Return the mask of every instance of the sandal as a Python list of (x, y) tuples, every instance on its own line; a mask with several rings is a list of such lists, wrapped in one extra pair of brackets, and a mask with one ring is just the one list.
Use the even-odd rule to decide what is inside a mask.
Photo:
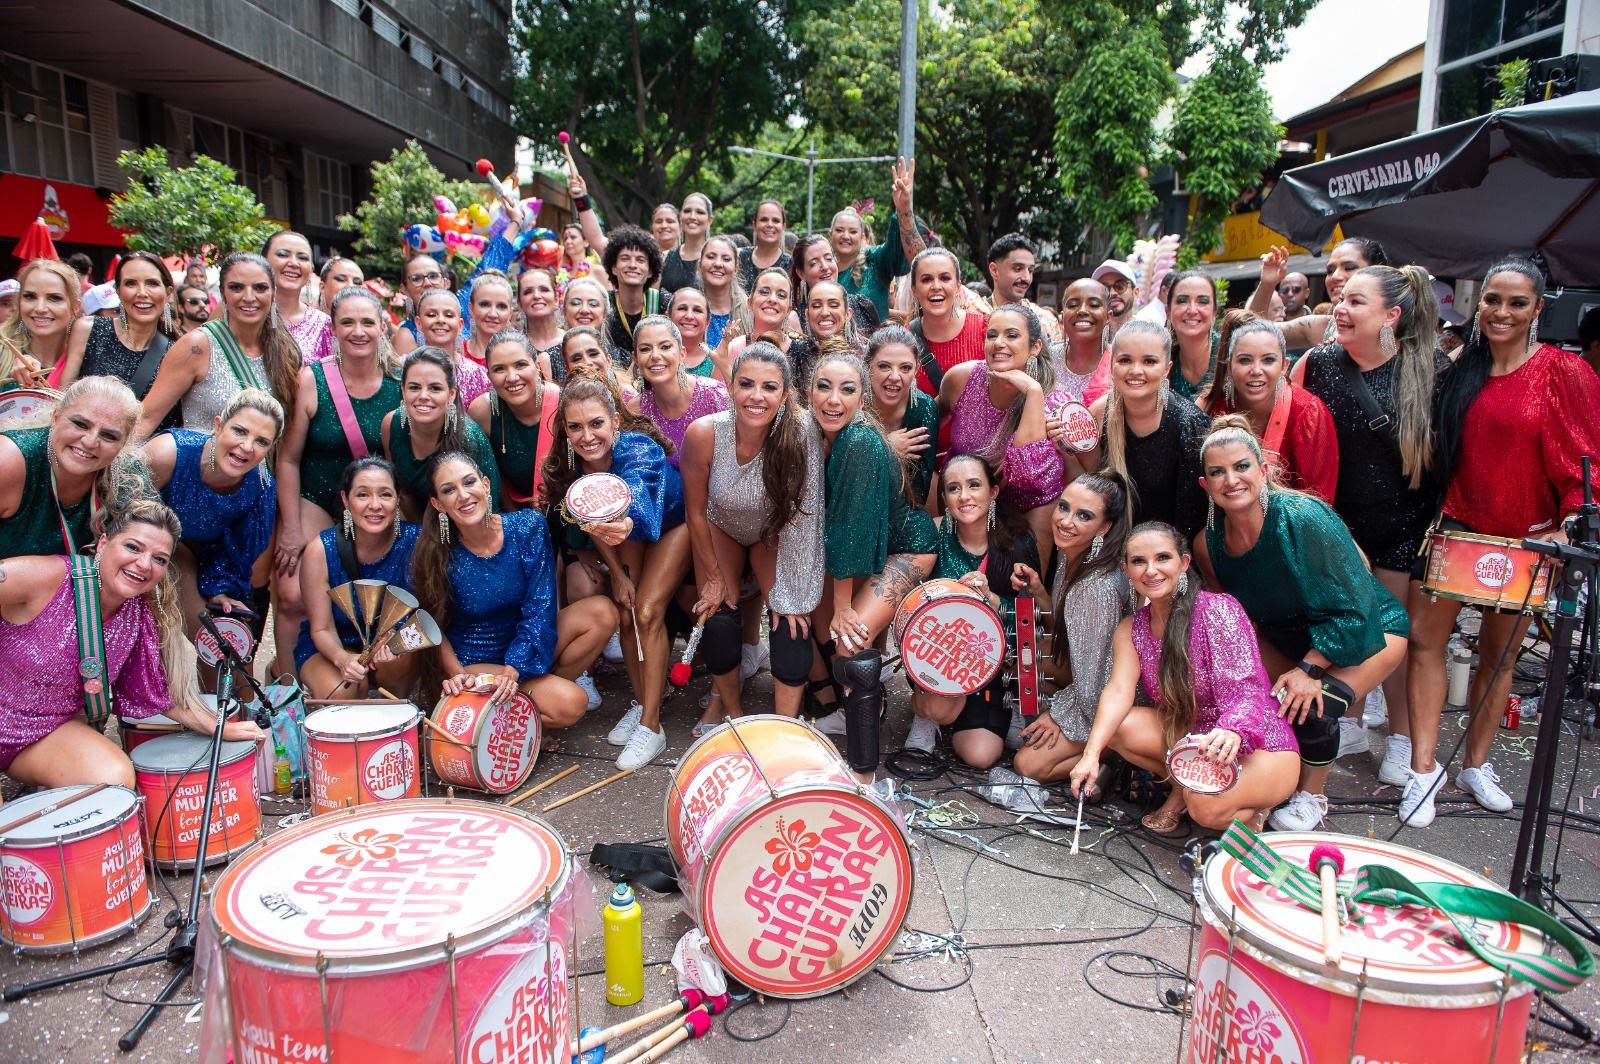
[[(831, 678), (806, 681), (804, 689), (804, 701), (803, 714), (810, 717), (821, 717), (826, 716), (843, 707), (843, 695), (840, 686)], [(817, 697), (818, 693), (825, 691), (832, 693), (832, 701), (824, 702)]]
[(725, 722), (726, 718), (716, 721), (701, 721), (696, 723), (691, 730), (692, 738), (697, 739), (702, 737), (711, 730), (721, 726)]
[(1173, 809), (1162, 807), (1142, 817), (1140, 823), (1146, 829), (1159, 836), (1169, 837), (1177, 834), (1188, 814), (1182, 807)]

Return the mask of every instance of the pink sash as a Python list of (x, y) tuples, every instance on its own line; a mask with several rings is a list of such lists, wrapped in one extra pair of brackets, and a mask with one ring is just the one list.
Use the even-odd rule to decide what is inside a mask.
[(321, 360), (325, 378), (334, 407), (354, 459), (365, 458), (369, 452), (350, 399), (336, 356), (327, 356)]

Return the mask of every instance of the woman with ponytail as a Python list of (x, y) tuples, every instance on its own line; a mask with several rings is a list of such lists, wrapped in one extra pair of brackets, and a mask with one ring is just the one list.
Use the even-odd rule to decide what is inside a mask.
[(797, 385), (803, 390), (809, 386), (812, 367), (818, 352), (818, 344), (811, 337), (792, 331), (788, 325), (794, 306), (791, 296), (791, 283), (788, 270), (774, 267), (760, 271), (748, 296), (749, 320), (741, 335), (731, 337), (727, 344), (727, 360), (736, 360), (747, 344), (755, 340), (765, 340), (777, 347), (789, 359)]
[(541, 357), (524, 334), (509, 330), (490, 339), (485, 350), (492, 390), (469, 404), (467, 414), (487, 438), (508, 510), (533, 505), (540, 491), (544, 458), (556, 438), (557, 404), (561, 389), (549, 382), (541, 368)]
[[(668, 460), (674, 468), (679, 468), (684, 439), (690, 425), (701, 417), (728, 409), (729, 400), (726, 386), (716, 377), (695, 374), (684, 365), (686, 354), (685, 342), (678, 326), (667, 317), (652, 315), (641, 320), (635, 330), (634, 371), (643, 385), (638, 400), (638, 413), (650, 421), (670, 444)], [(674, 296), (674, 306), (684, 294), (700, 295), (695, 288), (682, 288)]]
[(217, 417), (237, 393), (248, 387), (267, 391), (288, 410), (294, 405), (302, 362), (299, 346), (274, 314), (274, 272), (265, 257), (249, 252), (236, 252), (223, 260), (218, 271), (222, 306), (205, 325), (184, 335), (165, 356), (144, 400), (138, 435), (146, 438), (159, 428), (175, 406), (180, 407), (182, 428), (209, 433)]
[[(941, 375), (947, 375), (958, 365), (978, 362), (985, 357), (988, 316), (983, 310), (967, 306), (969, 292), (962, 286), (960, 267), (955, 255), (947, 248), (935, 245), (917, 254), (910, 267), (911, 290), (917, 306), (917, 316), (911, 327)], [(927, 367), (919, 366), (917, 387), (928, 394), (938, 396), (942, 387), (930, 377)]]
[[(1201, 590), (1184, 536), (1176, 529), (1158, 521), (1134, 526), (1127, 541), (1123, 567), (1134, 592), (1148, 602), (1116, 627), (1112, 669), (1083, 752), (1070, 774), (1072, 793), (1079, 794), (1097, 778), (1103, 751), (1113, 750), (1134, 765), (1166, 778), (1168, 753), (1176, 741), (1192, 733), (1200, 738), (1204, 755), (1215, 762), (1236, 765), (1237, 783), (1219, 795), (1198, 795), (1174, 783), (1166, 803), (1140, 820), (1147, 829), (1163, 836), (1177, 833), (1186, 814), (1203, 827), (1220, 830), (1239, 818), (1259, 829), (1270, 811), (1293, 791), (1300, 760), (1294, 734), (1278, 712), (1244, 609), (1230, 596)], [(1135, 705), (1140, 688), (1157, 703), (1153, 706)]]
[(939, 407), (950, 422), (950, 452), (978, 455), (993, 466), (1005, 469), (1005, 501), (1025, 516), (1040, 554), (1050, 538), (1049, 526), (1054, 502), (1060, 491), (1064, 468), (1061, 454), (1046, 435), (1046, 414), (1068, 398), (1056, 389), (1052, 361), (1044, 348), (1042, 328), (1036, 315), (1024, 304), (1005, 304), (988, 316), (984, 360), (960, 363), (944, 374), (939, 390)]
[(1082, 753), (1093, 726), (1099, 697), (1111, 675), (1113, 635), (1129, 609), (1130, 589), (1121, 565), (1130, 526), (1126, 487), (1115, 474), (1085, 474), (1066, 486), (1058, 500), (1051, 528), (1055, 547), (1054, 576), (1048, 589), (1037, 570), (1021, 563), (1013, 569), (1012, 586), (1033, 596), (1041, 630), (1051, 634), (1051, 654), (1040, 658), (1041, 677), (1055, 685), (1048, 713), (1041, 713), (1021, 734), (1023, 745), (1015, 754), (1014, 769), (1032, 782), (1065, 780)]
[[(1442, 487), (1432, 429), (1436, 374), (1450, 363), (1436, 348), (1437, 305), (1428, 273), (1418, 267), (1369, 266), (1356, 270), (1345, 282), (1333, 315), (1335, 341), (1311, 350), (1295, 364), (1290, 381), (1322, 400), (1332, 415), (1340, 454), (1337, 484), (1332, 505), (1367, 558), (1377, 579), (1403, 606), (1413, 607), (1412, 571), (1426, 531), (1437, 510)], [(1402, 786), (1411, 752), (1406, 670), (1403, 662), (1383, 684), (1390, 734), (1379, 778)], [(1343, 725), (1345, 753), (1366, 752), (1369, 740), (1358, 716)]]
[[(1537, 268), (1523, 260), (1508, 260), (1492, 267), (1485, 277), (1468, 340), (1455, 363), (1442, 375), (1435, 426), (1435, 452), (1440, 480), (1446, 484), (1441, 529), (1510, 538), (1565, 539), (1564, 520), (1578, 512), (1583, 500), (1582, 455), (1600, 456), (1600, 437), (1595, 418), (1600, 406), (1600, 381), (1582, 358), (1537, 340), (1537, 322), (1544, 305), (1544, 278)], [(1400, 816), (1409, 826), (1422, 827), (1431, 822), (1443, 767), (1435, 764), (1438, 729), (1446, 692), (1445, 646), (1463, 603), (1419, 595), (1414, 604), (1408, 682), (1412, 745)], [(1512, 680), (1511, 664), (1528, 622), (1523, 613), (1484, 609), (1478, 642), (1478, 666), (1467, 705), (1495, 707), (1503, 706)], [(1487, 809), (1505, 813), (1513, 807), (1488, 759), (1497, 721), (1492, 709), (1472, 714), (1459, 784)]]
[(1363, 557), (1335, 512), (1319, 498), (1281, 486), (1271, 478), (1262, 446), (1242, 415), (1228, 415), (1215, 422), (1200, 451), (1211, 507), (1205, 537), (1198, 542), (1197, 557), (1206, 581), (1236, 598), (1255, 627), (1260, 657), (1275, 680), (1272, 688), (1298, 740), (1302, 766), (1295, 794), (1272, 815), (1272, 826), (1284, 830), (1316, 830), (1327, 813), (1325, 786), (1329, 768), (1339, 751), (1340, 719), (1359, 716), (1364, 696), (1379, 685), (1404, 659), (1409, 625), (1405, 609), (1367, 569)]
[[(110, 510), (96, 546), (97, 572), (87, 583), (94, 596), (79, 609), (70, 559), (58, 555), (17, 557), (0, 561), (0, 770), (18, 782), (46, 788), (99, 783), (133, 788), (135, 775), (127, 755), (86, 718), (89, 706), (100, 699), (123, 718), (140, 719), (163, 713), (196, 733), (208, 735), (214, 730), (214, 714), (202, 705), (169, 567), (182, 529), (168, 507), (132, 489), (114, 494), (133, 499)], [(104, 653), (84, 655), (78, 642), (80, 611), (99, 615)], [(225, 739), (259, 741), (264, 735), (254, 723), (242, 721), (225, 724)]]
[(408, 519), (419, 519), (429, 494), (425, 469), (433, 454), (450, 451), (464, 451), (472, 455), (489, 478), (493, 505), (500, 509), (500, 477), (489, 441), (477, 424), (468, 418), (458, 386), (457, 361), (437, 347), (417, 347), (405, 357), (401, 372), (401, 407), (383, 416), (381, 427), (383, 452), (393, 465), (402, 494), (402, 508)]

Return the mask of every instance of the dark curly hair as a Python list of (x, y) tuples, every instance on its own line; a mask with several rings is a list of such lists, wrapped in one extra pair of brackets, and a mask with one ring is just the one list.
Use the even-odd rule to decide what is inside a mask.
[(662, 253), (652, 237), (645, 230), (633, 225), (622, 225), (607, 233), (608, 243), (602, 255), (602, 265), (614, 288), (618, 283), (614, 268), (622, 250), (632, 249), (645, 254), (649, 267), (649, 274), (645, 287), (654, 287), (660, 279), (663, 263)]

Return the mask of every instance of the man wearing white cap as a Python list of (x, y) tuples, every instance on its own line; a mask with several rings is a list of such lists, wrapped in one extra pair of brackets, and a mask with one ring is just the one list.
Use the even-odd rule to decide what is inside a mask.
[(17, 297), (20, 286), (17, 280), (9, 278), (0, 281), (0, 325), (4, 324), (15, 313)]
[(1108, 324), (1109, 331), (1113, 334), (1131, 319), (1135, 310), (1135, 277), (1133, 269), (1123, 260), (1106, 259), (1094, 271), (1091, 278), (1102, 283), (1108, 289), (1110, 318)]
[(114, 283), (107, 282), (102, 284), (92, 286), (84, 292), (82, 300), (82, 312), (85, 317), (97, 315), (112, 317), (120, 306)]

